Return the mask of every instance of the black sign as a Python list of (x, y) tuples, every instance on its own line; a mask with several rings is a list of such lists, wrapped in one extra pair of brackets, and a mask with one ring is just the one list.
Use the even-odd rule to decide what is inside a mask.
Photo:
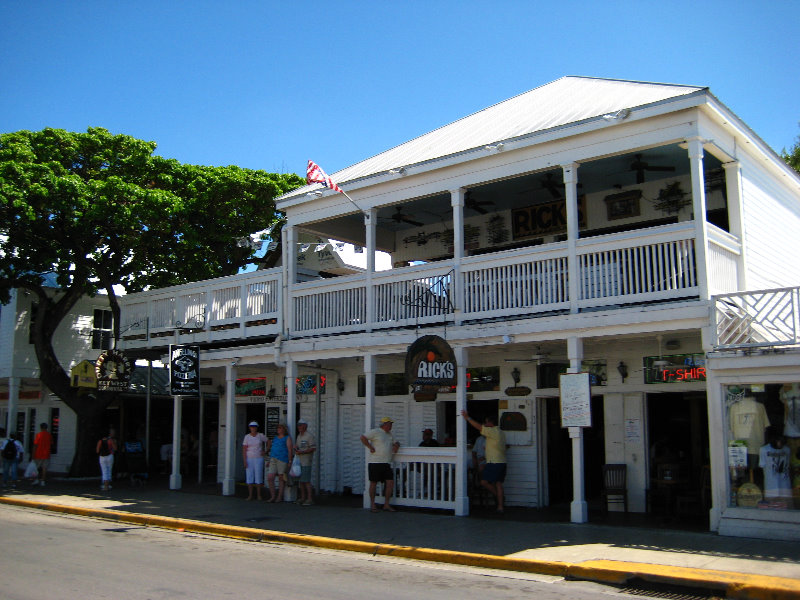
[(125, 391), (129, 388), (132, 371), (130, 361), (120, 350), (105, 350), (98, 358), (95, 365), (95, 372), (97, 379), (97, 388), (101, 391)]
[(406, 378), (414, 393), (435, 393), (442, 387), (456, 386), (457, 381), (456, 362), (453, 350), (445, 340), (437, 336), (430, 335), (418, 339), (408, 348), (406, 358)]
[(178, 396), (200, 396), (199, 358), (199, 346), (181, 345), (170, 345), (170, 394)]

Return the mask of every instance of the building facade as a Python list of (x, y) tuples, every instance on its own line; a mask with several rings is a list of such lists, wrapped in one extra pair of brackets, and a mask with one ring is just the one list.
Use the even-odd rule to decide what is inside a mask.
[[(317, 488), (340, 492), (365, 490), (364, 453), (357, 436), (383, 416), (392, 416), (402, 449), (396, 456), (396, 503), (469, 511), (468, 446), (474, 440), (457, 411), (498, 417), (508, 439), (507, 504), (532, 508), (567, 503), (574, 521), (586, 520), (587, 501), (602, 492), (604, 464), (625, 464), (629, 510), (709, 514), (710, 528), (726, 532), (733, 513), (745, 511), (733, 500), (729, 444), (726, 370), (739, 367), (717, 362), (715, 351), (742, 352), (755, 338), (721, 343), (717, 306), (722, 295), (795, 286), (800, 279), (796, 230), (800, 222), (800, 179), (744, 123), (705, 88), (574, 77), (566, 77), (469, 116), (333, 174), (346, 196), (313, 183), (277, 199), (285, 215), (281, 267), (124, 297), (122, 346), (131, 351), (163, 350), (170, 344), (199, 344), (203, 372), (220, 391), (218, 477), (229, 494), (241, 470), (236, 459), (246, 423), (255, 418), (268, 427), (303, 417), (318, 436)], [(425, 334), (439, 336), (453, 348), (457, 366), (457, 385), (414, 397), (404, 377), (407, 348)], [(560, 424), (559, 377), (564, 373), (588, 372), (591, 383), (591, 426), (567, 432)], [(364, 249), (366, 269), (348, 273), (309, 268), (309, 240), (316, 240), (313, 251), (332, 252), (343, 243)], [(773, 530), (799, 535), (793, 507), (754, 509), (748, 512), (775, 515)], [(788, 365), (778, 374), (760, 373), (749, 385), (800, 383), (800, 371)], [(426, 426), (452, 444), (436, 449), (417, 447)], [(391, 269), (377, 270), (377, 256), (388, 257)], [(792, 362), (791, 343), (782, 355)]]

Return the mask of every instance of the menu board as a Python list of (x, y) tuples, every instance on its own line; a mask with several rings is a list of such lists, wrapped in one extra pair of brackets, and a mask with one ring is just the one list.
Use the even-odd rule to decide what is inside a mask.
[(591, 427), (591, 401), (590, 378), (589, 373), (560, 374), (561, 427)]

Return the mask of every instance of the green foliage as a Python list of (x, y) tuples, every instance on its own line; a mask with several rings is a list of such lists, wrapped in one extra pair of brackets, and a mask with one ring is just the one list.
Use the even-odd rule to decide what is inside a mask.
[[(78, 397), (52, 347), (53, 333), (80, 298), (104, 290), (108, 294), (118, 336), (119, 310), (113, 286), (120, 285), (128, 292), (233, 274), (253, 259), (253, 246), (241, 243), (251, 233), (265, 229), (277, 221), (273, 198), (305, 183), (298, 175), (280, 175), (234, 167), (208, 167), (188, 165), (154, 155), (156, 144), (124, 135), (114, 135), (101, 128), (89, 128), (85, 134), (49, 128), (38, 132), (21, 131), (0, 135), (0, 302), (7, 302), (14, 288), (33, 292), (37, 309), (31, 333), (43, 383), (77, 413), (80, 439), (87, 439), (83, 428), (102, 407), (101, 401)], [(54, 272), (59, 289), (55, 294), (44, 287), (45, 276)], [(78, 448), (72, 472), (86, 448)]]
[(0, 136), (0, 266), (0, 299), (7, 299), (10, 288), (41, 285), (41, 273), (54, 271), (62, 288), (81, 286), (84, 293), (92, 294), (110, 284), (121, 284), (129, 293), (151, 286), (162, 286), (235, 273), (253, 257), (253, 249), (238, 242), (250, 233), (266, 228), (276, 219), (273, 198), (304, 183), (297, 175), (280, 175), (234, 167), (208, 167), (188, 165), (153, 155), (156, 145), (124, 135), (114, 135), (101, 128), (90, 128), (85, 134), (52, 129), (35, 132), (21, 131)]
[(799, 135), (793, 146), (788, 153), (784, 147), (781, 155), (784, 161), (792, 168), (800, 174), (800, 137)]

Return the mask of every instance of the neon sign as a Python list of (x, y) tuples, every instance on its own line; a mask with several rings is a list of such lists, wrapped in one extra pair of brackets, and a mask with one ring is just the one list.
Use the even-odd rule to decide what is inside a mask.
[(705, 363), (705, 357), (702, 353), (677, 355), (647, 357), (643, 358), (645, 379), (645, 384), (693, 382), (703, 382), (707, 380), (707, 375)]

